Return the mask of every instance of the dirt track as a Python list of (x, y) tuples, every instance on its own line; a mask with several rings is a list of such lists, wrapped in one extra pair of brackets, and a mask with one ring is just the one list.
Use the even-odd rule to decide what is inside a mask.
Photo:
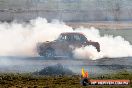
[(60, 64), (71, 70), (76, 73), (80, 73), (80, 69), (83, 67), (87, 69), (87, 70), (92, 73), (90, 74), (98, 73), (95, 71), (100, 71), (101, 73), (106, 72), (104, 73), (109, 72), (107, 73), (114, 71), (121, 70), (125, 69), (129, 71), (132, 71), (132, 62), (131, 58), (115, 58), (115, 59), (113, 58), (97, 60), (96, 61), (90, 60), (84, 59), (86, 60), (76, 59), (48, 59), (48, 60), (42, 57), (0, 57), (0, 72), (21, 72), (19, 73), (24, 72), (33, 72), (41, 70), (41, 69), (46, 67), (49, 66), (53, 66), (57, 64)]
[(72, 28), (77, 28), (81, 26), (88, 28), (90, 27), (94, 27), (100, 29), (132, 29), (132, 22), (83, 22), (85, 23), (81, 22), (83, 23), (75, 22), (68, 22), (70, 23), (65, 23), (68, 25), (74, 27)]

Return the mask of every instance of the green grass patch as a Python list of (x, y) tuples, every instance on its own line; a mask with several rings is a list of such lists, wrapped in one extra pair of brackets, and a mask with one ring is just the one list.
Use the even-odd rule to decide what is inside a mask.
[[(90, 86), (84, 87), (80, 85), (81, 76), (80, 75), (68, 76), (47, 76), (33, 75), (30, 73), (21, 74), (15, 73), (17, 74), (11, 73), (1, 73), (0, 76), (0, 88), (132, 88), (132, 85), (126, 86)], [(124, 72), (120, 72), (113, 74), (108, 74), (96, 76), (89, 77), (91, 78), (94, 79), (130, 79), (132, 82), (132, 74), (131, 72), (123, 71)]]

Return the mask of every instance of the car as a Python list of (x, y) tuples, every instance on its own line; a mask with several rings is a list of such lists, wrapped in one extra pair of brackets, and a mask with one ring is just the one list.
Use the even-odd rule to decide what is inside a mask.
[(98, 42), (94, 42), (90, 40), (87, 40), (87, 39), (84, 34), (77, 32), (64, 32), (66, 33), (61, 33), (57, 39), (53, 41), (51, 41), (41, 42), (37, 44), (37, 51), (40, 56), (43, 56), (48, 58), (50, 57), (61, 56), (65, 56), (72, 57), (73, 55), (73, 50), (76, 50), (74, 49), (84, 47), (90, 45), (91, 45), (95, 47), (98, 52), (100, 52), (100, 44)]

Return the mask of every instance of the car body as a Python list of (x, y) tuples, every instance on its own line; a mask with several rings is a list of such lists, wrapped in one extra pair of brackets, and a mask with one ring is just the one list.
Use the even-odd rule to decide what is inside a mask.
[(98, 42), (94, 42), (90, 40), (91, 41), (87, 40), (87, 39), (82, 33), (74, 32), (64, 32), (66, 33), (61, 33), (59, 37), (57, 37), (59, 38), (55, 40), (50, 42), (51, 41), (48, 41), (40, 43), (37, 44), (37, 51), (40, 56), (50, 57), (59, 56), (68, 56), (72, 57), (73, 55), (73, 50), (76, 50), (74, 49), (84, 47), (90, 45), (94, 46), (97, 50), (99, 53), (100, 51), (100, 46)]

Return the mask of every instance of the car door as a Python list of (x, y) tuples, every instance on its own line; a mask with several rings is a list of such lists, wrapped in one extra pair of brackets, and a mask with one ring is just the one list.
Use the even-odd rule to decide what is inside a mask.
[(62, 35), (60, 35), (60, 37), (58, 41), (57, 40), (56, 49), (56, 54), (59, 55), (66, 55), (67, 53), (68, 51), (69, 53), (69, 41), (68, 43), (69, 40), (68, 35), (64, 34)]
[(78, 34), (74, 34), (73, 37), (73, 44), (72, 44), (75, 48), (79, 48), (82, 47), (82, 46), (84, 42), (82, 39), (82, 37)]

